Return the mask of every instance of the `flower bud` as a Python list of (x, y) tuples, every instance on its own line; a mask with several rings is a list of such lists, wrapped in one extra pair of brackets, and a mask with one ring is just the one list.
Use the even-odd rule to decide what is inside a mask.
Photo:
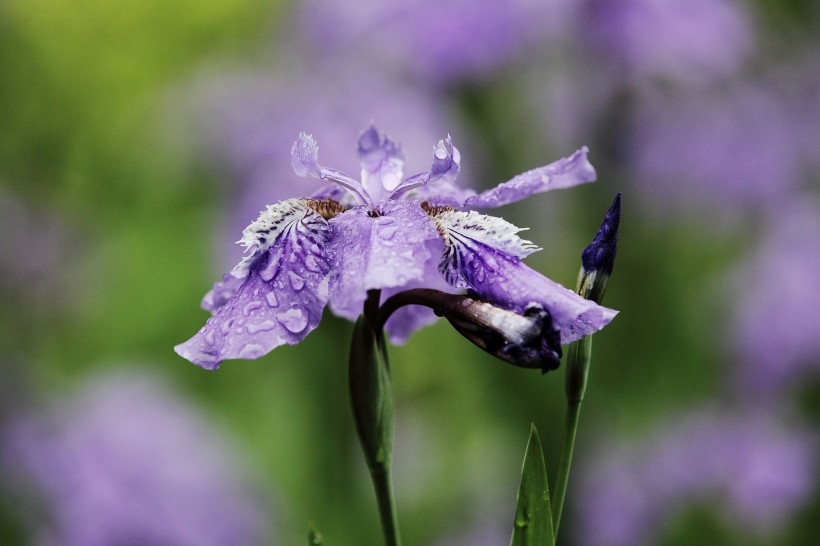
[(592, 242), (582, 252), (582, 266), (577, 285), (577, 292), (583, 297), (601, 304), (609, 277), (613, 269), (617, 248), (617, 235), (619, 226), (621, 207), (621, 195), (619, 192), (615, 198)]
[[(601, 303), (609, 277), (613, 269), (617, 246), (617, 235), (620, 218), (620, 208), (621, 194), (618, 192), (591, 244), (585, 248), (581, 255), (582, 265), (578, 280), (577, 291), (582, 297)], [(585, 394), (591, 357), (591, 337), (587, 336), (574, 342), (569, 347), (565, 380), (565, 389), (569, 402), (579, 405)]]

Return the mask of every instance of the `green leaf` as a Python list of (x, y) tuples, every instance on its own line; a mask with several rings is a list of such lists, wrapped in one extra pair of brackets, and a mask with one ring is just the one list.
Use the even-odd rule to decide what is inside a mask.
[(550, 504), (548, 481), (541, 443), (535, 426), (531, 424), (531, 431), (527, 446), (522, 469), (522, 478), (518, 493), (517, 505), (513, 531), (510, 546), (554, 546), (555, 542)]
[(308, 533), (308, 546), (321, 546), (323, 543), (323, 536), (318, 530), (313, 523), (310, 523)]

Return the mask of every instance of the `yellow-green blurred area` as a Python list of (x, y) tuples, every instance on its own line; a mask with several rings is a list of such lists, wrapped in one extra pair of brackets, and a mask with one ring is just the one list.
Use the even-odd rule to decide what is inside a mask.
[[(207, 147), (220, 140), (218, 123), (196, 123), (209, 116), (202, 86), (248, 74), (276, 84), (259, 92), (275, 105), (279, 86), (294, 85), (291, 95), (326, 89), (328, 103), (347, 101), (337, 74), (363, 66), (432, 95), (430, 101), (459, 124), (451, 130), (472, 183), (488, 187), (589, 145), (599, 182), (545, 194), (494, 212), (532, 230), (522, 235), (544, 248), (526, 263), (566, 286), (574, 286), (583, 247), (589, 243), (614, 195), (622, 190), (624, 209), (617, 260), (604, 303), (621, 314), (595, 337), (592, 365), (560, 544), (585, 544), (583, 527), (597, 524), (578, 502), (595, 494), (597, 481), (588, 476), (623, 458), (650, 459), (666, 423), (678, 423), (701, 406), (735, 415), (749, 408), (733, 382), (744, 364), (734, 348), (733, 310), (743, 299), (743, 284), (731, 275), (754, 255), (771, 225), (756, 206), (749, 206), (740, 229), (721, 229), (688, 212), (674, 215), (652, 209), (662, 198), (635, 183), (621, 147), (622, 119), (611, 119), (633, 105), (618, 92), (605, 100), (591, 93), (589, 111), (609, 101), (609, 113), (577, 132), (584, 140), (560, 147), (521, 94), (530, 82), (550, 79), (533, 67), (542, 56), (583, 74), (600, 70), (567, 44), (526, 51), (488, 75), (467, 76), (455, 83), (425, 82), (393, 61), (355, 59), (363, 51), (351, 46), (329, 61), (303, 44), (332, 37), (333, 25), (310, 34), (302, 28), (301, 4), (255, 0), (5, 0), (0, 9), (0, 306), (0, 428), (13, 429), (19, 417), (58, 415), (92, 381), (118, 371), (151, 378), (225, 442), (244, 490), (263, 518), (260, 544), (304, 544), (312, 522), (330, 545), (380, 544), (381, 537), (375, 500), (349, 409), (346, 361), (352, 324), (325, 311), (321, 325), (299, 345), (282, 347), (255, 361), (227, 361), (215, 373), (203, 370), (174, 354), (173, 347), (192, 336), (209, 316), (198, 304), (224, 267), (223, 231), (234, 222), (248, 184), (229, 179), (233, 169), (214, 167), (224, 158)], [(531, 421), (538, 428), (552, 480), (564, 433), (563, 369), (545, 375), (495, 361), (439, 320), (390, 352), (397, 411), (394, 471), (400, 523), (405, 544), (499, 544), (509, 542), (523, 455)], [(748, 511), (733, 512), (731, 485), (647, 495), (646, 544), (814, 544), (820, 532), (817, 353), (804, 357), (806, 374), (759, 410), (776, 432), (802, 430), (799, 460), (806, 470), (785, 493), (777, 485), (791, 458), (749, 462), (771, 489), (768, 500), (783, 494), (785, 511), (760, 515), (761, 531), (749, 532)], [(17, 474), (21, 456), (8, 435), (0, 435), (0, 544), (60, 544), (52, 492)], [(809, 2), (739, 3), (751, 12), (764, 49), (816, 60), (817, 11)], [(643, 480), (657, 484), (670, 469), (695, 470), (708, 459), (734, 461), (737, 454), (717, 441), (702, 444), (702, 460), (688, 453), (631, 480), (626, 489), (639, 498)], [(817, 204), (816, 161), (797, 185), (805, 201)], [(175, 461), (199, 460), (207, 446), (174, 444)], [(406, 176), (427, 169), (430, 155), (407, 155)], [(156, 422), (157, 435), (135, 440), (139, 446), (171, 441)], [(144, 536), (125, 535), (122, 544), (167, 544)], [(355, 151), (355, 130), (346, 141), (319, 145)], [(415, 123), (420, 112), (397, 110), (394, 119)], [(223, 108), (254, 107), (225, 93)], [(380, 127), (401, 142), (402, 126)], [(109, 518), (103, 511), (73, 515), (77, 518)], [(75, 470), (46, 462), (42, 472)], [(806, 231), (806, 245), (820, 247), (820, 239)], [(173, 508), (156, 525), (173, 526)], [(300, 109), (291, 108), (289, 123), (299, 125)], [(359, 121), (362, 129), (379, 114), (374, 111)], [(444, 134), (428, 134), (429, 150)], [(137, 404), (129, 414), (136, 419), (146, 409)], [(172, 544), (203, 544), (196, 539), (180, 539)], [(630, 544), (614, 534), (608, 544)], [(587, 93), (577, 93), (583, 113)], [(148, 485), (138, 495), (150, 499)]]

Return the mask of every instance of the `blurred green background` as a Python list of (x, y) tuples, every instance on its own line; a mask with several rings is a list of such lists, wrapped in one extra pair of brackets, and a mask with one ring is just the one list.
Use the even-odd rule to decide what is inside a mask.
[[(301, 46), (299, 4), (253, 0), (87, 0), (6, 0), (0, 7), (0, 199), (3, 203), (0, 284), (0, 419), (39, 410), (72, 395), (91, 377), (126, 368), (157, 377), (229, 440), (244, 477), (261, 491), (259, 503), (268, 518), (270, 544), (304, 544), (309, 521), (316, 524), (331, 545), (380, 543), (375, 501), (350, 417), (345, 362), (352, 325), (326, 312), (322, 325), (298, 346), (280, 348), (255, 362), (227, 362), (216, 372), (204, 371), (175, 355), (172, 347), (190, 337), (208, 316), (197, 303), (224, 269), (221, 235), (243, 190), (208, 152), (196, 118), (209, 115), (196, 101), (202, 85), (219, 74), (251, 73), (288, 83), (296, 64), (316, 78), (310, 84), (333, 90), (342, 61), (325, 62)], [(536, 59), (566, 56), (579, 72), (599, 70), (570, 47), (543, 46), (485, 76), (464, 78), (453, 84), (429, 83), (435, 102), (458, 126), (451, 130), (473, 184), (487, 187), (588, 145), (599, 176), (598, 183), (535, 197), (499, 212), (518, 225), (533, 227), (525, 236), (544, 248), (527, 262), (561, 284), (574, 286), (583, 247), (589, 242), (616, 191), (623, 191), (624, 208), (618, 258), (604, 304), (621, 311), (614, 322), (595, 337), (591, 377), (579, 433), (579, 453), (570, 488), (562, 543), (585, 543), (578, 527), (593, 525), (578, 506), (581, 478), (596, 458), (607, 458), (609, 439), (620, 446), (652, 441), (654, 431), (699, 405), (735, 407), (737, 355), (728, 347), (736, 286), (727, 279), (764, 238), (766, 225), (753, 207), (738, 229), (718, 230), (695, 214), (658, 215), (651, 192), (642, 195), (616, 145), (627, 100), (614, 92), (607, 113), (568, 146), (558, 145), (521, 98), (528, 81), (541, 78)], [(540, 432), (551, 478), (558, 460), (564, 413), (562, 370), (545, 375), (509, 366), (482, 353), (441, 322), (420, 331), (391, 353), (397, 412), (397, 440), (394, 469), (401, 525), (406, 544), (492, 544), (508, 540), (525, 443), (532, 421)], [(816, 354), (814, 372), (765, 408), (788, 424), (810, 431), (813, 463), (805, 479), (808, 489), (771, 530), (757, 535), (722, 513), (727, 501), (724, 493), (697, 495), (652, 520), (657, 528), (645, 542), (661, 544), (814, 544), (820, 533), (820, 496), (815, 488), (817, 407)], [(752, 13), (765, 50), (792, 56), (809, 48), (817, 10), (807, 2), (740, 4)], [(0, 493), (0, 544), (28, 544), (38, 534), (16, 507), (15, 493)], [(428, 155), (407, 155), (407, 175), (426, 169)], [(355, 131), (343, 142), (318, 142), (354, 151)], [(808, 175), (801, 187), (816, 199), (816, 176)], [(401, 142), (402, 126), (380, 126)], [(444, 135), (428, 134), (430, 147)], [(704, 449), (704, 459), (722, 456)], [(397, 112), (410, 120), (417, 112)]]

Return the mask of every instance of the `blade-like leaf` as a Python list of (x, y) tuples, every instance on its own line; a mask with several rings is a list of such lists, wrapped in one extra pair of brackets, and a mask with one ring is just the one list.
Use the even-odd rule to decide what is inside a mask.
[(517, 505), (513, 531), (510, 546), (554, 546), (553, 525), (550, 504), (548, 481), (541, 443), (535, 426), (531, 424), (531, 431), (527, 446), (522, 469), (522, 478), (518, 493)]

